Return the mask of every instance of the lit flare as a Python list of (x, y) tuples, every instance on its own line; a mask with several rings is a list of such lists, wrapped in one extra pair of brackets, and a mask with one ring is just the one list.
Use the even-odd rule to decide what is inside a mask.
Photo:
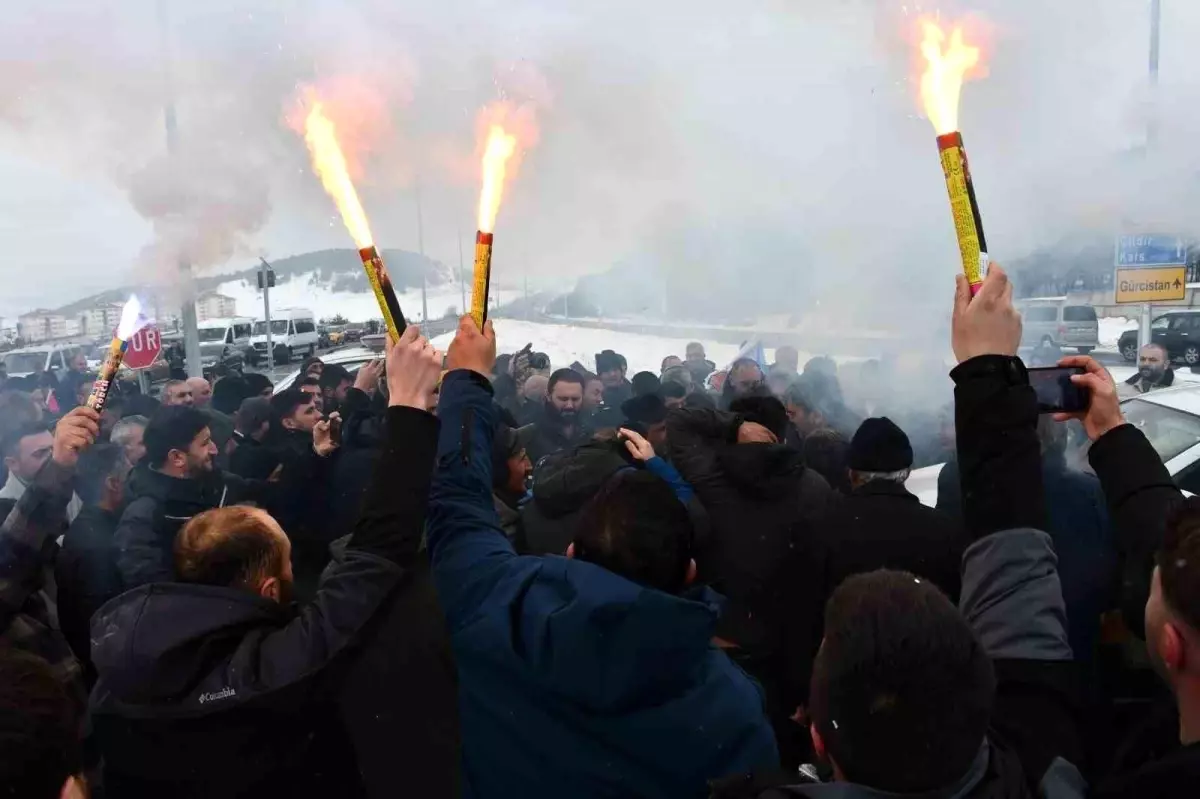
[(144, 320), (140, 315), (141, 307), (136, 295), (132, 295), (123, 307), (120, 320), (103, 363), (93, 384), (92, 391), (85, 404), (98, 413), (102, 412), (113, 384), (120, 369), (130, 338), (144, 326)]
[(933, 125), (938, 135), (944, 135), (958, 130), (958, 113), (960, 96), (964, 81), (980, 62), (980, 49), (964, 41), (962, 27), (954, 27), (948, 35), (936, 22), (927, 20), (922, 23), (924, 35), (919, 49), (927, 62), (920, 81), (920, 91), (925, 113)]
[(326, 115), (319, 99), (309, 92), (306, 99), (309, 106), (304, 125), (304, 138), (311, 156), (312, 164), (326, 191), (333, 200), (352, 238), (359, 249), (371, 247), (374, 243), (366, 215), (350, 177), (345, 157), (338, 141), (336, 126)]
[(496, 219), (501, 204), (509, 159), (513, 156), (516, 150), (517, 140), (516, 136), (507, 132), (504, 127), (498, 124), (492, 124), (489, 128), (488, 136), (482, 161), (482, 187), (480, 197), (478, 216), (478, 231), (486, 233), (493, 233)]

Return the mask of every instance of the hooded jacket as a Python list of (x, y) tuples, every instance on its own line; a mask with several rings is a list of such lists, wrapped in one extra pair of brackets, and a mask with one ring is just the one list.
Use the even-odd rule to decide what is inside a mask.
[(573, 449), (545, 457), (534, 469), (532, 484), (532, 499), (521, 508), (522, 554), (563, 554), (572, 540), (583, 507), (618, 470), (631, 466), (628, 460), (610, 441), (591, 441)]
[(436, 586), (447, 618), (459, 674), (465, 797), (697, 797), (705, 795), (707, 779), (746, 768), (770, 768), (778, 758), (757, 685), (709, 643), (718, 617), (718, 597), (702, 587), (678, 596), (643, 587), (591, 563), (554, 556), (519, 557), (498, 526), (491, 498), (491, 443), (496, 415), (486, 378), (462, 370), (449, 373), (443, 383), (439, 412), (443, 425), (427, 530)]
[(398, 407), (390, 412), (392, 433), (344, 558), (331, 568), (314, 601), (297, 611), (241, 589), (178, 583), (145, 584), (114, 599), (99, 610), (92, 623), (92, 654), (100, 678), (92, 696), (92, 719), (105, 762), (105, 788), (120, 797), (240, 797), (355, 796), (362, 792), (353, 752), (338, 721), (336, 685), (331, 685), (331, 664), (342, 655), (416, 561), (437, 433), (437, 419), (422, 411)]
[(707, 539), (698, 550), (698, 574), (729, 600), (715, 634), (738, 649), (744, 664), (764, 685), (780, 737), (797, 726), (788, 720), (807, 693), (807, 676), (811, 660), (810, 643), (822, 609), (816, 598), (817, 573), (814, 562), (817, 521), (825, 512), (834, 495), (824, 478), (804, 466), (802, 453), (785, 445), (758, 443), (735, 444), (742, 418), (734, 413), (705, 409), (678, 409), (667, 413), (668, 439), (671, 459), (706, 510), (712, 525)]

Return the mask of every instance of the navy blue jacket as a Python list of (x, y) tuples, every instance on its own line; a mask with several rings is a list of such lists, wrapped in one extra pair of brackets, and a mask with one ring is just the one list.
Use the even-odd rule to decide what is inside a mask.
[(778, 765), (776, 746), (758, 685), (710, 643), (718, 616), (719, 596), (704, 588), (677, 597), (639, 585), (593, 564), (556, 556), (518, 556), (499, 526), (491, 495), (491, 446), (496, 413), (486, 379), (460, 369), (444, 379), (438, 411), (442, 426), (427, 529), (436, 585), (450, 628), (459, 675), (465, 797), (672, 797), (705, 797), (708, 778)]

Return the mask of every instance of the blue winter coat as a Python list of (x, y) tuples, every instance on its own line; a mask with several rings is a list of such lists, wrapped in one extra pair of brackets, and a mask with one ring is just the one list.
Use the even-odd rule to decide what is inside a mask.
[(709, 778), (779, 766), (776, 745), (758, 686), (711, 643), (721, 598), (709, 589), (695, 589), (680, 597), (643, 587), (593, 564), (554, 556), (518, 556), (500, 528), (491, 497), (491, 438), (496, 414), (487, 381), (471, 372), (455, 371), (444, 379), (438, 412), (442, 426), (427, 529), (435, 581), (450, 627), (459, 676), (464, 795), (471, 797), (574, 797), (703, 797)]

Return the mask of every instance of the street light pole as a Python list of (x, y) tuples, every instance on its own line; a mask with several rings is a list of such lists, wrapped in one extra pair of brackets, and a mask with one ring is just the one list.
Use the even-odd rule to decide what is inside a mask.
[[(183, 326), (186, 366), (189, 377), (203, 377), (198, 331), (198, 323), (195, 305), (195, 285), (191, 265), (184, 256), (180, 258), (179, 271), (181, 294), (181, 317)], [(167, 151), (172, 158), (177, 157), (178, 143), (178, 129), (174, 93), (170, 39), (170, 29), (167, 10), (167, 0), (158, 0), (157, 8), (160, 27), (162, 56), (164, 64), (165, 86), (164, 115)]]
[(428, 325), (427, 292), (427, 281), (424, 256), (425, 254), (423, 242), (423, 221), (421, 195), (421, 186), (419, 178), (416, 183), (416, 205), (417, 221), (418, 251), (422, 257), (421, 261), (422, 289), (421, 297), (422, 301), (422, 323)]
[[(1157, 127), (1157, 90), (1159, 78), (1161, 20), (1161, 0), (1151, 0), (1150, 11), (1149, 74), (1150, 91), (1151, 95), (1147, 123), (1147, 137), (1146, 150), (1147, 158), (1157, 139), (1158, 132)], [(1148, 303), (1143, 304), (1139, 328), (1139, 345), (1144, 346), (1152, 342), (1151, 324), (1152, 306)]]
[(260, 256), (262, 267), (260, 271), (260, 284), (263, 290), (264, 310), (264, 316), (266, 327), (267, 355), (268, 371), (274, 370), (273, 353), (273, 346), (271, 324), (272, 324), (269, 298), (271, 266), (265, 258)]

